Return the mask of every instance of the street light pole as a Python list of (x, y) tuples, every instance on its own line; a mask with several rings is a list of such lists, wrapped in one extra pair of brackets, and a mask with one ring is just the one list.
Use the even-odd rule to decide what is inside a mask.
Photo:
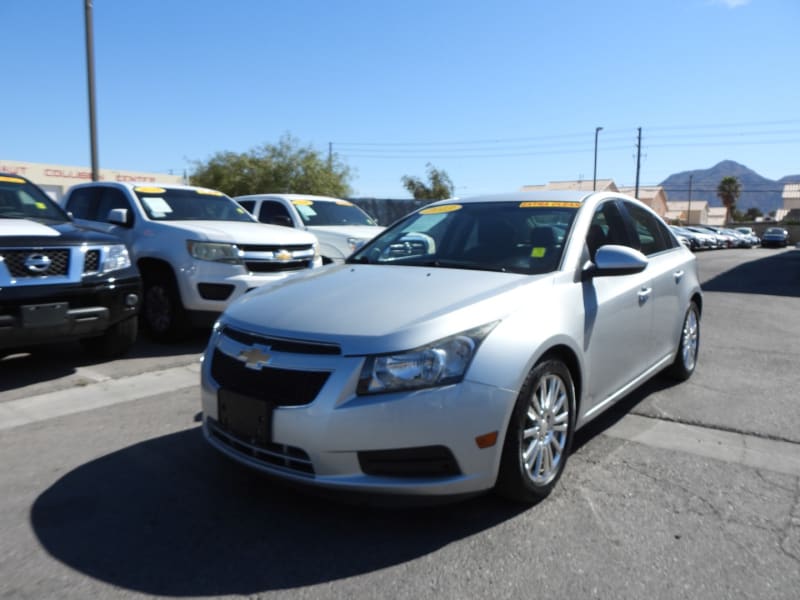
[(599, 132), (604, 128), (602, 127), (596, 127), (595, 132), (594, 155), (594, 164), (593, 187), (593, 191), (596, 190), (597, 170), (597, 156), (598, 136)]
[(688, 205), (687, 224), (691, 224), (691, 209), (692, 187), (692, 183), (693, 175), (691, 174), (689, 175), (688, 194)]
[(87, 61), (87, 75), (89, 110), (90, 142), (92, 180), (96, 181), (100, 180), (97, 153), (97, 140), (95, 106), (95, 85), (94, 62), (93, 40), (92, 9), (93, 0), (85, 0), (84, 4), (85, 12), (86, 59)]

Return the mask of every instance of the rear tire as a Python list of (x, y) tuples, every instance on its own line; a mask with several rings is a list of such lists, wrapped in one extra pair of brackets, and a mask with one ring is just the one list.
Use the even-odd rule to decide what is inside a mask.
[(82, 339), (81, 344), (87, 352), (97, 357), (109, 359), (121, 356), (128, 352), (137, 339), (138, 331), (138, 321), (137, 317), (132, 317), (112, 325), (103, 335), (96, 337)]
[(692, 301), (687, 310), (682, 327), (680, 340), (677, 352), (673, 363), (667, 370), (667, 374), (672, 378), (679, 381), (684, 381), (689, 379), (693, 373), (696, 367), (699, 350), (700, 334), (700, 313), (696, 303)]
[(155, 340), (161, 342), (170, 342), (179, 341), (187, 337), (191, 329), (187, 313), (182, 304), (175, 281), (170, 275), (159, 274), (154, 276), (145, 276), (143, 306), (141, 314), (149, 334)]
[(505, 439), (496, 489), (500, 494), (514, 501), (530, 504), (537, 502), (549, 495), (563, 472), (571, 446), (574, 431), (576, 403), (574, 387), (570, 371), (562, 361), (553, 359), (541, 362), (532, 369), (522, 386), (513, 411)]

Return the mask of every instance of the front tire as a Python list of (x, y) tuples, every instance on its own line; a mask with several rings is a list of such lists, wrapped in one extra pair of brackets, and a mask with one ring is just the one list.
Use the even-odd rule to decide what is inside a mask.
[(565, 364), (558, 360), (552, 359), (538, 363), (530, 372), (521, 389), (513, 411), (505, 439), (496, 489), (502, 495), (514, 501), (530, 504), (545, 498), (552, 490), (563, 472), (571, 446), (574, 431), (576, 403), (572, 376)]
[(182, 304), (177, 287), (172, 277), (162, 274), (157, 276), (145, 278), (144, 295), (142, 317), (149, 333), (152, 338), (160, 342), (179, 341), (187, 337), (190, 330), (188, 316)]
[(137, 317), (131, 317), (112, 325), (102, 336), (82, 339), (81, 343), (86, 351), (95, 356), (106, 359), (119, 357), (125, 354), (130, 349), (137, 339), (138, 331), (138, 321)]
[(680, 381), (684, 381), (689, 379), (693, 373), (696, 367), (699, 349), (700, 335), (700, 312), (696, 303), (692, 301), (687, 310), (682, 327), (679, 345), (674, 361), (668, 369), (667, 374), (674, 379)]

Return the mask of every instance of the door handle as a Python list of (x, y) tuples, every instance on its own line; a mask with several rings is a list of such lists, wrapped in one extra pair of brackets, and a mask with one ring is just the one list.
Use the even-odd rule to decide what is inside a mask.
[(679, 283), (684, 275), (685, 274), (685, 270), (679, 270), (673, 273), (673, 275), (676, 283)]
[(652, 292), (652, 288), (648, 287), (646, 288), (641, 288), (638, 293), (639, 304), (641, 305), (645, 304), (648, 300)]

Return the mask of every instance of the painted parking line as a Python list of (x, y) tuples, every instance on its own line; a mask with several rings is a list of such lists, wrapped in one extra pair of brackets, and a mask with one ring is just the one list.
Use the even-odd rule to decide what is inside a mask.
[[(800, 444), (765, 439), (754, 436), (671, 422), (630, 414), (605, 431), (603, 435), (662, 449), (683, 452), (698, 456), (791, 475), (800, 476)], [(116, 379), (111, 379), (7, 402), (0, 402), (0, 431), (80, 412), (101, 408), (199, 385), (200, 363), (193, 364)]]
[(0, 402), (0, 431), (16, 427), (67, 415), (109, 406), (169, 392), (188, 387), (199, 386), (200, 364), (194, 363), (189, 365), (115, 379), (103, 379), (94, 383), (79, 386), (6, 402)]
[(602, 433), (608, 436), (662, 449), (678, 451), (694, 455), (738, 464), (753, 468), (800, 476), (800, 444), (766, 439), (754, 436), (691, 425), (682, 424), (630, 414)]

